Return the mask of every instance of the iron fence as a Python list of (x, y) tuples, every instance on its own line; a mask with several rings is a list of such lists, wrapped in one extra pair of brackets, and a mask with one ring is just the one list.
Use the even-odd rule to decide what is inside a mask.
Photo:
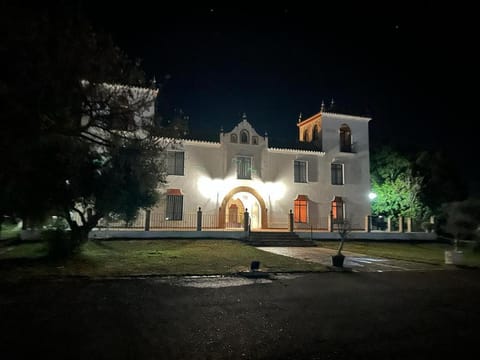
[[(180, 219), (169, 219), (166, 215), (165, 211), (155, 209), (149, 212), (149, 222), (147, 218), (147, 212), (142, 210), (138, 212), (137, 217), (132, 221), (128, 223), (124, 221), (106, 218), (100, 220), (97, 227), (108, 230), (109, 229), (166, 230), (220, 230), (226, 231), (233, 230), (243, 230), (243, 214), (241, 219), (233, 222), (228, 219), (221, 220), (218, 212), (213, 211), (205, 212), (192, 211), (183, 213)], [(422, 232), (429, 231), (433, 227), (432, 220), (416, 219), (412, 219), (401, 217), (387, 217), (379, 215), (380, 216), (353, 217), (349, 218), (351, 230), (356, 231), (391, 232)], [(311, 221), (306, 223), (293, 223), (294, 231), (336, 231), (336, 224), (334, 219), (324, 216), (315, 221)], [(276, 215), (268, 217), (268, 228), (289, 231), (290, 215), (288, 213), (283, 216)], [(80, 218), (78, 214), (72, 212), (71, 217), (80, 224)], [(199, 227), (199, 217), (201, 215), (201, 226)]]

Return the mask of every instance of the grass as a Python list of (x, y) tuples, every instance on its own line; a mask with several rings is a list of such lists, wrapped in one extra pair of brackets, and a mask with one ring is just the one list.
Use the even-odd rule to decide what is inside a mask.
[[(445, 258), (444, 251), (453, 249), (452, 245), (441, 243), (403, 243), (381, 242), (361, 242), (353, 241), (345, 243), (343, 250), (374, 256), (396, 259), (427, 263), (440, 265), (444, 264)], [(480, 250), (474, 251), (474, 245), (471, 243), (462, 243), (459, 249), (464, 252), (464, 265), (478, 267), (480, 267)], [(320, 241), (319, 245), (327, 248), (334, 249), (338, 249), (338, 242), (324, 241)]]
[(15, 224), (13, 224), (5, 223), (1, 225), (0, 232), (0, 240), (9, 239), (14, 238), (18, 236), (20, 232), (20, 228)]
[[(275, 272), (326, 271), (324, 266), (262, 251), (234, 240), (116, 240), (114, 241), (90, 241), (84, 247), (81, 253), (68, 260), (55, 262), (48, 259), (46, 243), (40, 242), (3, 241), (0, 245), (0, 278), (13, 280), (43, 277), (74, 276), (99, 277), (108, 277), (162, 275), (194, 275), (231, 274), (248, 270), (252, 260), (260, 260), (261, 270)], [(453, 249), (452, 245), (436, 243), (413, 243), (361, 242), (353, 241), (345, 243), (344, 250), (374, 256), (442, 265), (444, 261), (444, 251)], [(474, 251), (473, 244), (463, 243), (461, 249), (464, 253), (464, 264), (468, 266), (480, 267), (480, 251)], [(320, 241), (318, 245), (336, 250), (339, 242)]]
[(262, 251), (234, 240), (117, 240), (115, 241), (90, 241), (84, 247), (81, 253), (63, 262), (53, 262), (48, 260), (46, 244), (40, 242), (34, 243), (13, 243), (0, 247), (0, 274), (3, 279), (17, 279), (37, 277), (60, 276), (84, 276), (93, 277), (155, 275), (193, 275), (230, 274), (249, 270), (251, 261), (256, 260), (260, 261), (260, 270), (275, 272), (316, 271), (326, 271), (324, 266)]

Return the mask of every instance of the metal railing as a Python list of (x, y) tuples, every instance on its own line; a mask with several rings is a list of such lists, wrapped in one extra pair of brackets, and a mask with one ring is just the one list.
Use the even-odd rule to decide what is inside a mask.
[[(154, 210), (147, 212), (142, 210), (138, 212), (138, 216), (130, 223), (119, 220), (104, 218), (99, 221), (97, 228), (106, 229), (121, 229), (152, 230), (156, 231), (161, 230), (207, 230), (240, 231), (244, 230), (243, 217), (242, 215), (242, 221), (229, 221), (226, 219), (222, 222), (217, 212), (213, 211), (206, 212), (198, 211), (185, 212), (181, 215), (181, 219), (172, 220), (167, 217), (164, 211)], [(379, 232), (419, 232), (432, 231), (433, 227), (433, 219), (412, 219), (404, 217), (387, 217), (379, 215), (359, 217), (351, 217), (348, 219), (351, 225), (352, 231)], [(336, 223), (334, 219), (324, 215), (317, 220), (304, 223), (297, 223), (293, 221), (293, 231), (336, 231)], [(268, 216), (268, 228), (288, 231), (290, 228), (290, 216), (294, 215), (286, 214), (283, 216)], [(71, 216), (80, 224), (80, 218), (75, 213)]]

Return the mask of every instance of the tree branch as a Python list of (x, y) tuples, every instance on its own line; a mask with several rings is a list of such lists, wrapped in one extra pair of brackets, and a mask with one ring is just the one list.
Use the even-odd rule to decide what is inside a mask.
[(72, 210), (78, 213), (81, 219), (82, 223), (82, 225), (86, 225), (87, 224), (87, 220), (86, 220), (84, 215), (82, 211), (81, 211), (75, 207), (72, 207)]

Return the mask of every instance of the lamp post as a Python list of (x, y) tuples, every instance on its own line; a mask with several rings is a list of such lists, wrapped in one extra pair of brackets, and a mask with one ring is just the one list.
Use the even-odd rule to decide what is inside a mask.
[[(371, 214), (367, 216), (366, 225), (365, 225), (367, 233), (371, 231), (373, 226), (372, 216)], [(373, 201), (377, 196), (377, 194), (373, 192), (369, 192), (368, 197), (371, 200), (369, 201)]]

